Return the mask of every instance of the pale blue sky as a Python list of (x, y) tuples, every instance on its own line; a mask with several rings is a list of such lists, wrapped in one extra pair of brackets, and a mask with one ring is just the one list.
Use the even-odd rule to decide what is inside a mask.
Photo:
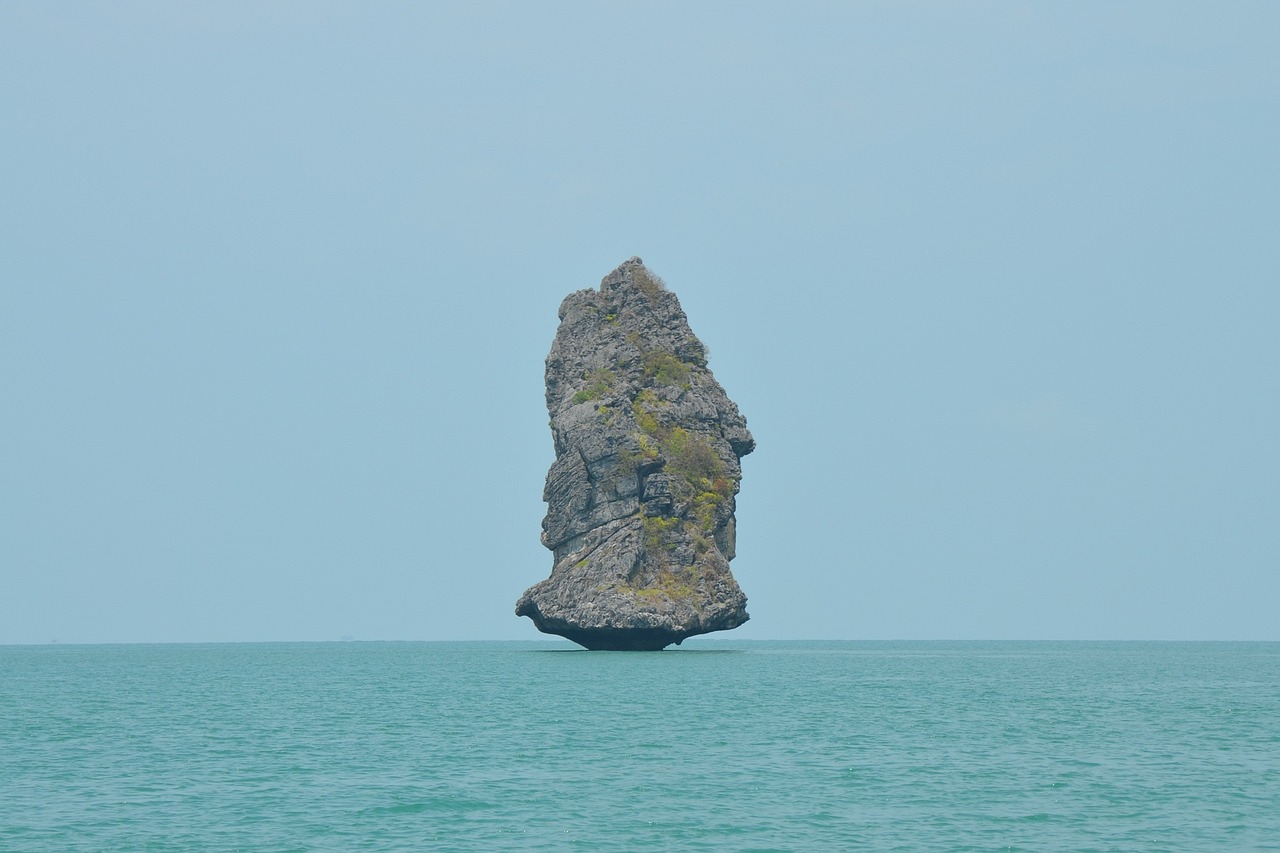
[(1280, 5), (1271, 2), (875, 3), (8, 3), (0, 16), (0, 643), (541, 637), (511, 610), (525, 588), (548, 574), (551, 555), (538, 543), (543, 475), (552, 458), (541, 378), (560, 300), (638, 254), (677, 291), (718, 377), (747, 417), (760, 446), (745, 462), (735, 572), (751, 603), (741, 638), (1280, 639), (1280, 426), (1277, 201), (1280, 196)]

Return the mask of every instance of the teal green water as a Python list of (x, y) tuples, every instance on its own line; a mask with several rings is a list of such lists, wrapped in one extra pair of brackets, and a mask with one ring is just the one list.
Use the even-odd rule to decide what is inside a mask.
[(593, 653), (542, 643), (367, 643), (0, 647), (0, 851), (686, 850), (1280, 850), (1280, 643), (759, 643), (708, 641), (661, 653)]

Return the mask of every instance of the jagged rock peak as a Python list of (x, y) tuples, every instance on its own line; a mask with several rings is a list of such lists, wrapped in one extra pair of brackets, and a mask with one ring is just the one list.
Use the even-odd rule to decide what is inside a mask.
[(542, 632), (559, 634), (591, 649), (659, 649), (692, 635), (734, 628), (747, 620), (746, 599), (728, 568), (735, 554), (735, 501), (741, 478), (740, 459), (756, 448), (744, 418), (709, 371), (707, 349), (692, 332), (676, 295), (635, 256), (604, 277), (599, 289), (582, 289), (567, 296), (559, 308), (560, 325), (546, 361), (546, 399), (556, 457), (546, 477), (542, 543), (554, 553), (551, 576), (527, 590), (517, 604), (516, 614), (530, 617)]

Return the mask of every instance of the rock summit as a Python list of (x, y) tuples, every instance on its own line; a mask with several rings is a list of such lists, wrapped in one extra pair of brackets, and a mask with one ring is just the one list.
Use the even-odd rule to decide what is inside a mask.
[(561, 635), (589, 649), (658, 650), (694, 635), (737, 627), (747, 621), (746, 598), (728, 568), (735, 554), (735, 501), (741, 478), (740, 459), (756, 447), (744, 419), (707, 367), (707, 350), (691, 330), (676, 295), (634, 257), (603, 278), (599, 290), (585, 289), (568, 295), (559, 308), (560, 325), (545, 364), (546, 398), (556, 457), (547, 475), (543, 498), (548, 504), (541, 540), (555, 554), (550, 577), (527, 590), (517, 603), (516, 614), (530, 617), (540, 631)]

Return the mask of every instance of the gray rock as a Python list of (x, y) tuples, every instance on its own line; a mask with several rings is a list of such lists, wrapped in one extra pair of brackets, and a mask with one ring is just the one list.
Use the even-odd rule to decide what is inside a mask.
[(546, 396), (556, 457), (547, 475), (543, 496), (548, 505), (541, 540), (554, 554), (551, 576), (527, 590), (516, 605), (516, 614), (530, 617), (542, 632), (561, 635), (590, 649), (657, 650), (696, 634), (733, 628), (747, 621), (746, 599), (728, 567), (735, 554), (735, 501), (741, 478), (740, 458), (756, 448), (744, 419), (707, 367), (707, 350), (693, 334), (677, 297), (635, 257), (604, 277), (599, 290), (581, 290), (569, 295), (559, 307), (560, 326), (546, 361)]

